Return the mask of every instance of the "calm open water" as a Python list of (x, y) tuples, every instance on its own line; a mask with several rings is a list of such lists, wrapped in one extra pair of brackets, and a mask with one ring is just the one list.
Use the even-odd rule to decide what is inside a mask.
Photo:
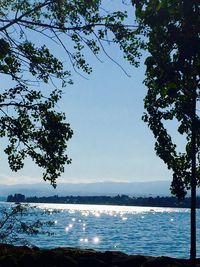
[[(28, 240), (33, 244), (40, 247), (51, 248), (60, 246), (69, 247), (91, 248), (103, 251), (110, 250), (115, 250), (124, 252), (130, 254), (136, 254), (153, 255), (157, 256), (162, 255), (177, 257), (189, 257), (189, 244), (190, 238), (189, 233), (190, 217), (190, 213), (188, 209), (161, 208), (113, 206), (98, 205), (41, 204), (37, 204), (38, 210), (36, 209), (35, 214), (32, 219), (46, 220), (47, 219), (54, 222), (50, 229), (54, 234), (53, 236), (41, 235), (28, 237)], [(197, 252), (198, 258), (200, 255), (200, 210), (197, 210), (197, 237), (198, 239)], [(49, 215), (38, 212), (42, 210), (49, 210)], [(52, 212), (57, 210), (60, 212)], [(8, 207), (12, 204), (7, 204)]]

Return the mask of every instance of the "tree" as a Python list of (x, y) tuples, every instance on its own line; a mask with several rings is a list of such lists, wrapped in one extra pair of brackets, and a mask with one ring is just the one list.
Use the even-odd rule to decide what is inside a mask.
[[(156, 153), (167, 165), (167, 167), (173, 171), (173, 180), (171, 186), (171, 191), (180, 199), (184, 198), (188, 189), (191, 189), (191, 248), (190, 257), (194, 261), (196, 257), (196, 216), (195, 212), (196, 206), (196, 184), (200, 185), (200, 125), (200, 119), (197, 112), (197, 106), (200, 96), (200, 30), (199, 26), (200, 18), (200, 5), (198, 0), (192, 0), (131, 0), (136, 10), (136, 18), (138, 25), (138, 34), (142, 34), (144, 38), (142, 42), (149, 54), (145, 61), (146, 69), (146, 76), (145, 83), (148, 88), (147, 95), (144, 100), (146, 112), (143, 117), (152, 131), (156, 140), (155, 147)], [(166, 121), (171, 120), (176, 121), (178, 133), (185, 137), (185, 150), (179, 152), (176, 145), (173, 141), (171, 135), (168, 133)]]
[[(27, 240), (25, 236), (34, 236), (43, 234), (46, 235), (53, 235), (53, 231), (50, 227), (55, 225), (54, 221), (47, 219), (50, 214), (48, 210), (44, 210), (40, 209), (35, 206), (27, 204), (14, 204), (9, 208), (1, 206), (0, 209), (0, 243), (8, 243), (18, 245), (24, 244), (25, 245), (34, 245)], [(35, 211), (40, 217), (45, 215), (45, 219), (39, 219), (35, 220)], [(59, 212), (54, 210), (53, 212)]]
[[(49, 180), (53, 186), (56, 186), (56, 179), (64, 170), (65, 163), (70, 164), (71, 160), (66, 153), (67, 142), (72, 136), (73, 132), (66, 120), (65, 114), (57, 110), (57, 103), (62, 96), (63, 88), (68, 84), (72, 83), (70, 70), (72, 65), (74, 71), (80, 70), (90, 75), (92, 70), (85, 57), (85, 51), (90, 50), (96, 58), (101, 51), (110, 57), (106, 52), (104, 43), (116, 43), (124, 53), (124, 57), (131, 61), (135, 65), (139, 65), (135, 58), (141, 54), (137, 51), (138, 42), (133, 33), (133, 28), (124, 24), (127, 14), (120, 11), (109, 13), (100, 8), (101, 0), (38, 0), (34, 1), (28, 0), (1, 0), (0, 5), (0, 72), (1, 78), (6, 80), (8, 85), (0, 90), (0, 137), (8, 138), (8, 144), (4, 151), (7, 155), (10, 167), (13, 171), (17, 171), (23, 167), (25, 158), (29, 155), (37, 165), (45, 170), (43, 176), (44, 180)], [(66, 65), (56, 53), (56, 49), (62, 49), (65, 53)], [(51, 84), (53, 89), (49, 91), (44, 84)]]

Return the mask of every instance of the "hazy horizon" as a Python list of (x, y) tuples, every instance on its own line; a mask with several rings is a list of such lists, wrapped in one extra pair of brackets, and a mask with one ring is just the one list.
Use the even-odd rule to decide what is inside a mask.
[[(122, 183), (126, 184), (135, 183), (145, 183), (168, 182), (172, 182), (169, 180), (165, 180), (159, 179), (161, 180), (156, 180), (136, 181), (132, 180), (134, 181), (115, 180), (97, 180), (93, 181), (85, 179), (78, 181), (71, 181), (73, 180), (68, 181), (62, 180), (64, 181), (59, 181), (57, 182), (57, 186), (59, 186), (59, 184), (88, 184), (105, 183)], [(51, 186), (51, 184), (47, 181), (43, 181), (41, 178), (41, 180), (36, 182), (30, 181), (26, 181), (19, 183), (2, 183), (0, 180), (0, 185), (6, 185), (10, 186), (17, 185), (26, 185), (37, 184)]]
[(0, 196), (7, 196), (11, 194), (20, 193), (26, 196), (48, 196), (57, 195), (61, 196), (72, 195), (113, 195), (124, 194), (138, 196), (160, 195), (162, 196), (166, 195), (170, 195), (170, 181), (163, 181), (141, 182), (110, 182), (106, 182), (81, 183), (61, 183), (57, 185), (56, 189), (46, 183), (26, 184), (22, 184), (8, 185), (0, 184)]

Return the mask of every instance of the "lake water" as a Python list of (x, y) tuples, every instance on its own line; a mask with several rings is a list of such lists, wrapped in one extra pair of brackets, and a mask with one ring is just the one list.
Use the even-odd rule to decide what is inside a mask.
[[(53, 221), (53, 225), (48, 229), (55, 234), (51, 236), (44, 235), (28, 236), (28, 240), (33, 244), (40, 247), (51, 248), (60, 246), (68, 247), (91, 248), (102, 251), (111, 250), (121, 251), (129, 254), (162, 255), (177, 257), (189, 257), (190, 227), (190, 211), (187, 209), (161, 208), (112, 206), (100, 205), (48, 204), (37, 204), (38, 209), (36, 209), (34, 215), (31, 220), (49, 220)], [(200, 256), (200, 209), (197, 212), (197, 255)], [(39, 211), (49, 211), (48, 215)], [(11, 204), (2, 204), (9, 208)]]

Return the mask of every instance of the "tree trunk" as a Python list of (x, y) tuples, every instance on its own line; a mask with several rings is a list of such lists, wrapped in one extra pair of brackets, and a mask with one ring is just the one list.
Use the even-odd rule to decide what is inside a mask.
[(192, 164), (191, 169), (191, 241), (190, 258), (193, 264), (195, 264), (196, 256), (196, 124), (195, 118), (196, 116), (196, 91), (192, 101), (192, 128), (191, 147), (191, 160)]

